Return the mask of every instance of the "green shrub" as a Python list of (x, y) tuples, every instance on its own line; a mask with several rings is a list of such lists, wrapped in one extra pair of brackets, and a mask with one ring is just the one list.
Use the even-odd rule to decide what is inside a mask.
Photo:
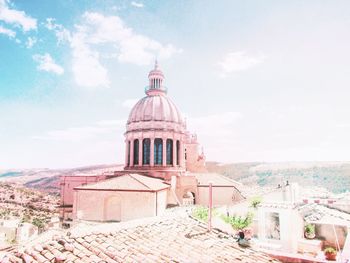
[(257, 196), (258, 197), (253, 197), (251, 200), (250, 206), (254, 208), (258, 208), (256, 207), (262, 202), (262, 198)]
[(32, 224), (36, 226), (40, 229), (43, 229), (45, 225), (45, 223), (42, 219), (38, 218), (34, 218), (32, 222)]
[(192, 213), (192, 216), (197, 219), (201, 221), (207, 222), (208, 220), (208, 213), (209, 213), (208, 211), (209, 209), (205, 207), (200, 206), (195, 208), (194, 209)]
[(253, 217), (253, 213), (249, 212), (245, 215), (247, 216), (229, 216), (223, 215), (221, 216), (224, 221), (232, 226), (233, 229), (237, 230), (241, 230), (247, 227), (252, 223)]

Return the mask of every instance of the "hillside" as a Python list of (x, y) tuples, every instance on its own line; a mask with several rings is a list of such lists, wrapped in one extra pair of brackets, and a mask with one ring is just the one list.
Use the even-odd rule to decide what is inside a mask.
[(268, 163), (245, 163), (223, 164), (215, 162), (208, 162), (207, 167), (210, 172), (217, 172), (225, 175), (246, 185), (270, 186), (274, 185), (276, 186), (284, 181), (297, 182), (301, 185), (306, 186), (323, 187), (332, 192), (337, 193), (345, 192), (350, 189), (350, 162), (314, 162)]
[(72, 175), (82, 173), (102, 173), (106, 171), (115, 170), (120, 170), (123, 166), (112, 164), (108, 165), (103, 165), (87, 166), (69, 169), (35, 169), (13, 170), (6, 170), (0, 171), (0, 182), (15, 183), (18, 185), (22, 185), (28, 188), (36, 189), (41, 191), (50, 193), (55, 194), (59, 194), (59, 177), (63, 175)]
[[(344, 192), (350, 188), (350, 162), (301, 162), (279, 163), (238, 163), (224, 164), (216, 162), (207, 162), (207, 167), (209, 172), (216, 172), (238, 181), (249, 187), (274, 187), (286, 180), (293, 182), (298, 182), (300, 185), (325, 188), (330, 191), (336, 193)], [(0, 181), (20, 184), (30, 188), (52, 193), (59, 194), (59, 176), (64, 175), (84, 173), (102, 173), (106, 171), (120, 170), (123, 166), (112, 164), (110, 165), (101, 165), (81, 167), (70, 169), (55, 170), (45, 169), (22, 170), (0, 171)]]
[(50, 221), (53, 216), (57, 215), (57, 206), (59, 202), (59, 198), (57, 196), (48, 194), (44, 194), (39, 191), (28, 189), (13, 183), (8, 183), (0, 182), (0, 219), (8, 220), (11, 219), (19, 219), (23, 222), (29, 222), (34, 224), (43, 229)]

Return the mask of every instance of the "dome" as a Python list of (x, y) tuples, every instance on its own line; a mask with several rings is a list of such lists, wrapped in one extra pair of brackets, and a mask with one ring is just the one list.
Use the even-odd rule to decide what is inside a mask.
[(167, 90), (163, 84), (165, 79), (163, 73), (158, 67), (157, 61), (153, 70), (148, 74), (149, 84), (145, 89), (146, 96), (139, 100), (134, 106), (130, 112), (126, 127), (125, 138), (126, 147), (125, 162), (125, 169), (139, 169), (152, 171), (152, 174), (161, 178), (169, 177), (171, 173), (163, 173), (166, 171), (184, 171), (184, 144), (186, 137), (186, 124), (180, 112), (172, 101), (167, 95)]
[(164, 95), (159, 94), (157, 95), (149, 95), (141, 99), (133, 108), (130, 113), (127, 124), (135, 122), (139, 122), (158, 121), (174, 123), (180, 124), (184, 124), (184, 121), (182, 117), (180, 112), (172, 101), (168, 97)]
[(127, 123), (127, 131), (146, 130), (154, 129), (155, 130), (170, 130), (177, 131), (182, 133), (185, 128), (185, 123), (180, 112), (172, 101), (167, 96), (166, 88), (163, 86), (164, 76), (163, 72), (159, 68), (156, 60), (154, 69), (150, 71), (148, 76), (149, 80), (149, 86), (146, 87), (145, 92), (147, 96), (138, 101), (131, 111)]

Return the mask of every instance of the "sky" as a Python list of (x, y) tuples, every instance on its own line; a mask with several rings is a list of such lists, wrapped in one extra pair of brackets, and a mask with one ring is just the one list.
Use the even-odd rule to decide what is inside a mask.
[(0, 168), (64, 168), (98, 164), (124, 163), (124, 136), (126, 121), (133, 105), (144, 96), (144, 88), (148, 82), (147, 77), (156, 57), (165, 75), (168, 94), (186, 118), (189, 131), (196, 133), (209, 161), (228, 162), (349, 161), (350, 135), (350, 2), (329, 0), (289, 1), (266, 0), (244, 1), (223, 0), (219, 1), (162, 1), (64, 0), (60, 1), (22, 0), (0, 0)]

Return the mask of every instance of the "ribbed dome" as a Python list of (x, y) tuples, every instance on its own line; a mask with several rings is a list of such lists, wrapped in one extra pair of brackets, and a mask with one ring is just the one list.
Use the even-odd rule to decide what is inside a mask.
[(135, 122), (153, 121), (157, 121), (170, 122), (179, 124), (184, 125), (184, 121), (179, 111), (173, 102), (166, 96), (161, 94), (146, 96), (139, 101), (133, 108), (130, 113), (127, 124)]

